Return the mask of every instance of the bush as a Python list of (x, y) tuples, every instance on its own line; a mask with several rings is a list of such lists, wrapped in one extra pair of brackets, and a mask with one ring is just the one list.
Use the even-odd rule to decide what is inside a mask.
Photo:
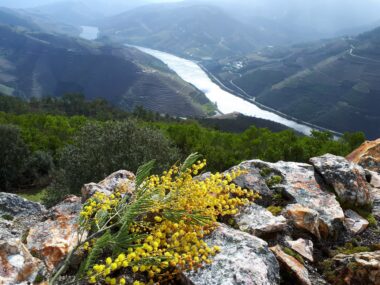
[(73, 138), (73, 144), (65, 147), (60, 155), (58, 166), (61, 172), (51, 189), (60, 192), (77, 194), (85, 183), (100, 181), (110, 174), (118, 170), (123, 169), (129, 170), (135, 172), (140, 164), (152, 160), (156, 160), (156, 171), (160, 171), (167, 167), (179, 159), (178, 151), (160, 132), (145, 127), (141, 127), (133, 120), (121, 122), (91, 123), (84, 126)]
[(10, 125), (0, 125), (0, 183), (0, 191), (9, 191), (17, 187), (21, 176), (25, 168), (25, 164), (28, 159), (29, 155), (29, 151), (27, 146), (23, 140), (21, 136), (20, 131), (16, 126)]

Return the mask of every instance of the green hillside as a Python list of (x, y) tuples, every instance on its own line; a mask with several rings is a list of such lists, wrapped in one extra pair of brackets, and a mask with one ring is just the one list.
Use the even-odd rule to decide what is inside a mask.
[[(255, 97), (258, 102), (276, 109), (282, 112), (311, 123), (341, 132), (348, 131), (364, 131), (369, 138), (377, 138), (380, 133), (380, 77), (380, 57), (379, 53), (380, 41), (380, 29), (353, 38), (342, 38), (295, 46), (288, 48), (267, 50), (241, 58), (243, 69), (231, 69), (227, 72), (218, 67), (214, 67), (214, 71), (224, 80), (229, 83), (233, 82), (232, 88), (241, 87), (250, 97)], [(227, 64), (232, 66), (231, 62)]]
[(214, 109), (205, 96), (191, 85), (187, 84), (160, 62), (136, 50), (122, 47), (116, 47), (103, 45), (65, 36), (35, 31), (22, 30), (3, 25), (0, 30), (0, 91), (6, 94), (26, 98), (48, 96), (60, 96), (66, 93), (79, 92), (84, 94), (89, 98), (104, 98), (114, 104), (130, 110), (140, 105), (145, 106), (154, 111), (176, 115), (186, 116), (201, 115)]

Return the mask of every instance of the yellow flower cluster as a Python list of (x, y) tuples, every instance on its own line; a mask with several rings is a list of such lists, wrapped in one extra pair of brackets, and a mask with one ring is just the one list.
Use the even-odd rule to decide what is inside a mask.
[(108, 197), (106, 194), (100, 192), (96, 192), (86, 203), (83, 208), (83, 209), (80, 213), (80, 217), (85, 221), (89, 220), (92, 216), (93, 217), (99, 210), (108, 211), (112, 209), (116, 206), (118, 205), (121, 196), (121, 192), (116, 192)]
[[(125, 276), (132, 276), (135, 285), (150, 284), (163, 284), (175, 278), (180, 271), (194, 270), (212, 262), (212, 257), (221, 249), (217, 246), (209, 247), (203, 239), (215, 229), (218, 220), (222, 217), (236, 214), (239, 207), (247, 204), (255, 198), (256, 194), (235, 185), (232, 181), (243, 173), (239, 171), (233, 171), (227, 175), (218, 173), (196, 177), (206, 166), (206, 160), (200, 161), (182, 173), (179, 166), (174, 166), (168, 171), (159, 176), (155, 175), (148, 178), (144, 186), (147, 191), (155, 191), (158, 196), (150, 212), (134, 222), (129, 230), (131, 234), (143, 234), (144, 236), (125, 252), (113, 257), (107, 257), (103, 263), (96, 264), (88, 273), (90, 283), (103, 282), (107, 284), (127, 284)], [(112, 209), (120, 199), (115, 195), (115, 199), (105, 197), (98, 193), (84, 209), (82, 217), (92, 217), (96, 210), (103, 209)]]

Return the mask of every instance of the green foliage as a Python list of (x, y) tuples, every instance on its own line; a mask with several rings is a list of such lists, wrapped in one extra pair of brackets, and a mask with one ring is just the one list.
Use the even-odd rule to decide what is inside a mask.
[(3, 214), (1, 217), (2, 219), (10, 221), (13, 221), (14, 217), (11, 215), (7, 214)]
[(366, 219), (369, 223), (369, 226), (373, 228), (377, 228), (378, 224), (378, 223), (376, 219), (373, 214), (369, 214), (365, 217)]
[(240, 134), (227, 133), (202, 127), (198, 124), (193, 122), (188, 123), (155, 123), (154, 125), (164, 131), (169, 138), (178, 146), (183, 154), (194, 152), (198, 152), (204, 154), (208, 159), (211, 170), (216, 171), (222, 171), (245, 160), (255, 158), (275, 162), (280, 160), (289, 161), (307, 162), (312, 157), (330, 153), (343, 156), (347, 155), (352, 149), (349, 143), (343, 138), (339, 140), (335, 140), (330, 133), (320, 132), (313, 132), (312, 137), (300, 136), (290, 130), (274, 133), (266, 129), (260, 129), (252, 127)]
[(0, 191), (8, 191), (13, 189), (17, 187), (19, 183), (19, 179), (21, 176), (24, 170), (29, 157), (29, 151), (27, 146), (24, 142), (21, 136), (20, 130), (16, 127), (11, 125), (0, 125), (0, 157), (1, 161), (0, 166)]
[(282, 178), (282, 177), (278, 175), (274, 175), (272, 176), (266, 180), (266, 183), (269, 188), (274, 187), (276, 185), (281, 183), (283, 179)]
[(274, 216), (278, 216), (281, 212), (283, 209), (283, 207), (279, 206), (272, 205), (268, 207), (267, 206), (267, 210), (273, 214)]
[(65, 147), (62, 151), (59, 158), (58, 165), (61, 173), (57, 173), (57, 178), (52, 188), (57, 192), (70, 193), (78, 193), (83, 184), (93, 181), (99, 181), (103, 179), (108, 175), (120, 169), (126, 169), (135, 172), (140, 164), (154, 159), (156, 162), (156, 170), (161, 170), (177, 160), (179, 158), (177, 149), (159, 132), (145, 127), (139, 127), (136, 122), (131, 120), (120, 122), (109, 122), (101, 123), (95, 122), (87, 124), (74, 136), (72, 144)]
[(352, 243), (350, 242), (346, 242), (345, 245), (336, 249), (331, 251), (331, 255), (334, 256), (338, 254), (346, 254), (346, 255), (358, 253), (363, 252), (370, 252), (371, 250), (371, 248), (366, 246), (356, 246)]
[(286, 246), (283, 250), (285, 253), (293, 257), (299, 261), (299, 262), (303, 264), (305, 263), (303, 257), (299, 254), (297, 253), (293, 250), (287, 247)]

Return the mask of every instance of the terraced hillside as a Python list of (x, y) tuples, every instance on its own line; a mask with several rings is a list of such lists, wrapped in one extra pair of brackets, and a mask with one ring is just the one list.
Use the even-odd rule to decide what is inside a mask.
[(232, 67), (227, 71), (217, 67), (213, 69), (233, 88), (242, 89), (246, 96), (255, 97), (258, 102), (305, 121), (341, 132), (348, 131), (363, 131), (371, 138), (379, 137), (380, 131), (380, 34), (380, 28), (354, 38), (343, 38), (304, 45), (300, 45), (275, 51), (266, 51), (249, 56), (240, 60), (241, 68), (234, 68), (232, 63), (228, 64)]

